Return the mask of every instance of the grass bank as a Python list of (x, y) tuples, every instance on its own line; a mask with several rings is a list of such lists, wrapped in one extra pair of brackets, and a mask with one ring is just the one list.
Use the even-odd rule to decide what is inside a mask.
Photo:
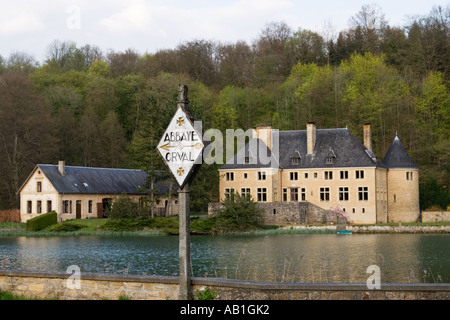
[[(151, 235), (174, 235), (178, 234), (178, 221), (177, 217), (166, 217), (162, 218), (108, 219), (95, 219), (69, 220), (46, 228), (40, 231), (26, 231), (26, 223), (6, 222), (0, 223), (0, 236), (52, 236), (59, 235), (72, 236), (95, 235), (103, 236), (126, 235), (146, 236)], [(237, 233), (266, 234), (307, 233), (334, 233), (335, 231), (327, 229), (330, 225), (319, 225), (301, 226), (306, 228), (299, 229), (294, 226), (284, 226), (268, 225), (245, 231), (240, 231)], [(197, 234), (204, 235), (220, 233), (217, 226), (218, 220), (214, 217), (203, 218), (195, 217), (191, 217), (190, 225), (192, 234)], [(420, 227), (445, 226), (450, 226), (450, 222), (438, 222), (434, 223), (387, 223), (368, 225), (353, 225), (356, 227), (369, 227), (373, 226), (386, 227), (394, 227), (409, 226)]]

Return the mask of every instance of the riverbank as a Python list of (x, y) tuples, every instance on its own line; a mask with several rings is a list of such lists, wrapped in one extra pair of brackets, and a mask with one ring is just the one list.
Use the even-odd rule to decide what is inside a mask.
[[(4, 223), (0, 223), (0, 236), (87, 236), (91, 235), (102, 236), (112, 236), (133, 235), (137, 236), (162, 235), (177, 235), (177, 228), (176, 219), (172, 218), (167, 218), (169, 224), (165, 222), (151, 228), (147, 227), (138, 228), (137, 225), (119, 223), (120, 228), (108, 229), (104, 228), (110, 220), (108, 219), (95, 219), (73, 220), (67, 221), (40, 231), (26, 231), (25, 224), (12, 222)], [(355, 234), (372, 233), (384, 233), (388, 234), (407, 233), (411, 233), (450, 234), (450, 222), (440, 222), (438, 223), (408, 223), (400, 224), (396, 223), (368, 225), (355, 225), (339, 226), (340, 229), (350, 231)], [(258, 234), (303, 233), (336, 233), (338, 229), (337, 225), (300, 225), (278, 226), (274, 225), (254, 230), (242, 232), (233, 232), (233, 234)], [(206, 219), (194, 219), (191, 225), (191, 235), (211, 235), (218, 233), (209, 226)], [(78, 228), (71, 228), (76, 225)]]
[[(387, 225), (360, 225), (356, 226), (350, 225), (344, 227), (344, 229), (353, 233), (386, 233), (390, 234), (403, 233), (429, 233), (434, 234), (439, 233), (443, 233), (445, 234), (450, 233), (450, 224), (447, 223), (443, 224), (444, 223), (434, 224), (430, 223), (419, 225), (416, 224), (412, 225), (405, 224)], [(331, 231), (329, 232), (337, 231), (337, 226), (328, 225), (326, 226), (313, 226), (298, 225), (294, 226), (289, 226), (281, 227), (280, 230), (305, 231)]]

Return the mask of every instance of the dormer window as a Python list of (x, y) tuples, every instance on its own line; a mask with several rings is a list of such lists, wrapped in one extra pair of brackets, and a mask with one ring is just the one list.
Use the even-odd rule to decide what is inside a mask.
[(336, 156), (333, 150), (330, 148), (325, 160), (325, 163), (329, 165), (334, 164), (334, 160), (336, 159)]
[(301, 157), (299, 151), (296, 150), (291, 156), (290, 159), (291, 161), (291, 165), (295, 165), (297, 166), (301, 164)]
[(245, 160), (245, 164), (249, 164), (250, 160), (250, 158), (249, 157), (245, 157), (244, 162)]

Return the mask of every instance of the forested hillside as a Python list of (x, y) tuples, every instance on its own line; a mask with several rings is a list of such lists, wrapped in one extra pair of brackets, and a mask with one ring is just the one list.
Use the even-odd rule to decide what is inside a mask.
[[(94, 44), (81, 46), (73, 42), (57, 40), (49, 44), (45, 62), (39, 62), (27, 53), (15, 52), (7, 57), (0, 57), (0, 209), (17, 207), (19, 188), (37, 163), (55, 163), (64, 159), (68, 165), (154, 169), (164, 168), (155, 147), (176, 108), (177, 84), (188, 84), (192, 111), (198, 120), (202, 120), (204, 129), (250, 128), (260, 123), (270, 123), (279, 130), (304, 129), (308, 121), (314, 121), (318, 128), (347, 127), (360, 139), (364, 122), (372, 124), (374, 150), (381, 159), (397, 134), (421, 171), (421, 208), (449, 205), (450, 113), (450, 8), (434, 8), (428, 14), (415, 17), (403, 26), (390, 26), (377, 6), (365, 6), (350, 19), (349, 29), (321, 34), (305, 29), (293, 30), (283, 22), (268, 22), (253, 42), (220, 43), (202, 39), (182, 42), (175, 48), (142, 54), (130, 49), (124, 52), (104, 51)], [(207, 202), (218, 195), (218, 177), (215, 165), (204, 165), (191, 189), (193, 210), (205, 210)]]

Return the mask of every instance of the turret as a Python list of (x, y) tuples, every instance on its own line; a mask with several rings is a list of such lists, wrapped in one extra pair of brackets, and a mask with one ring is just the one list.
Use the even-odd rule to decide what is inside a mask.
[(419, 169), (410, 158), (397, 135), (381, 163), (388, 169), (387, 180), (388, 216), (388, 222), (416, 222), (419, 218), (420, 214), (419, 199)]

